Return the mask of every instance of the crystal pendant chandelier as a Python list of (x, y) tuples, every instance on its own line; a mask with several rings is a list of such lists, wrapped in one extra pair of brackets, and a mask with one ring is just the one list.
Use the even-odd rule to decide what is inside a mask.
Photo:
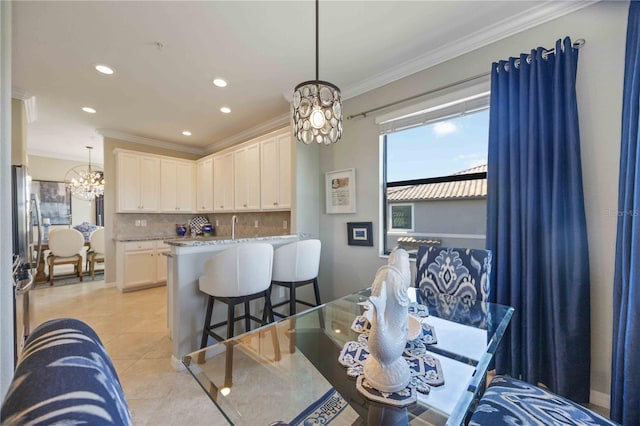
[(79, 199), (86, 200), (88, 201), (104, 194), (104, 175), (103, 171), (96, 167), (92, 167), (91, 160), (91, 150), (94, 148), (90, 146), (85, 146), (89, 151), (89, 162), (87, 166), (77, 166), (68, 171), (65, 177), (65, 179), (72, 195)]
[(300, 141), (306, 144), (314, 142), (328, 145), (336, 142), (342, 137), (342, 109), (340, 88), (328, 82), (319, 80), (318, 64), (319, 50), (318, 21), (319, 0), (315, 1), (316, 34), (316, 79), (301, 83), (295, 87), (293, 97), (293, 134)]

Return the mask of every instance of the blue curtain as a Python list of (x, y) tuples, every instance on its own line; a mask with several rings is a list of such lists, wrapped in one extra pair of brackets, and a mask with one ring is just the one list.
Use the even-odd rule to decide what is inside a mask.
[(640, 156), (639, 149), (640, 89), (640, 2), (631, 2), (628, 19), (624, 83), (619, 188), (618, 221), (614, 279), (611, 405), (611, 419), (626, 425), (640, 425)]
[(510, 329), (496, 355), (497, 374), (507, 374), (534, 384), (542, 382), (553, 391), (578, 402), (587, 402), (589, 398), (590, 372), (590, 309), (588, 249), (580, 156), (580, 143), (575, 85), (578, 55), (569, 38), (557, 41), (553, 54), (540, 47), (529, 54), (492, 64), (489, 148), (488, 158), (487, 247), (495, 253), (489, 300), (516, 308)]

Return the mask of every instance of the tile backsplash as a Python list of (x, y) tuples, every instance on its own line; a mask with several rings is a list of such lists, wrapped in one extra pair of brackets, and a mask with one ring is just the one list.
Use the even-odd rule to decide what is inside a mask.
[[(284, 211), (273, 212), (222, 213), (188, 214), (164, 214), (150, 213), (146, 214), (132, 213), (123, 213), (115, 214), (113, 228), (113, 234), (116, 238), (123, 237), (141, 237), (156, 236), (160, 237), (177, 236), (175, 229), (175, 224), (188, 224), (193, 217), (202, 216), (208, 218), (210, 223), (214, 225), (214, 236), (231, 236), (231, 219), (234, 214), (239, 218), (235, 228), (236, 237), (250, 237), (284, 235), (290, 235), (290, 211)], [(147, 226), (135, 226), (145, 222)]]

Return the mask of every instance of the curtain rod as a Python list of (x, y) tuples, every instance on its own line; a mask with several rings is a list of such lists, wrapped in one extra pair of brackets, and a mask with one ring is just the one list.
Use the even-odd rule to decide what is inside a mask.
[[(489, 76), (491, 72), (488, 72), (466, 78), (422, 93), (396, 101), (352, 115), (347, 116), (345, 119), (350, 120), (361, 116), (364, 117), (371, 113), (412, 100), (425, 96), (433, 94), (446, 89), (478, 79)], [(585, 39), (579, 39), (571, 45), (578, 50), (586, 43)], [(546, 54), (551, 54), (555, 53), (555, 48), (550, 49), (545, 49)]]

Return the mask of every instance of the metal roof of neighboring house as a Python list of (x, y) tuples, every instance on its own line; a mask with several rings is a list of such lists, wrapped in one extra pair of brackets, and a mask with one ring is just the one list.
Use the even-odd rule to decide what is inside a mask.
[[(475, 198), (483, 198), (487, 196), (487, 178), (462, 181), (446, 182), (387, 188), (387, 201), (420, 201)], [(455, 175), (486, 172), (488, 166), (485, 164), (455, 173)]]

